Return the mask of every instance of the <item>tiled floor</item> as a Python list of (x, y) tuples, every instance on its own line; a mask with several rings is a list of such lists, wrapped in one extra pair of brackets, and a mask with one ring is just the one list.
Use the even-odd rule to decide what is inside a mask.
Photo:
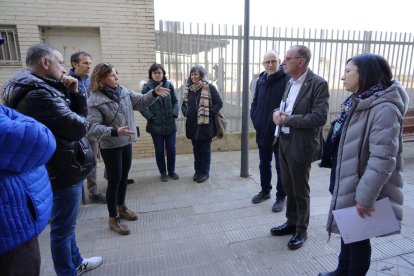
[[(95, 270), (89, 272), (85, 275), (235, 275), (316, 275), (321, 271), (330, 271), (335, 269), (339, 252), (340, 238), (333, 235), (329, 243), (325, 227), (330, 199), (328, 190), (329, 178), (329, 170), (320, 168), (314, 163), (312, 167), (310, 183), (311, 191), (311, 217), (308, 240), (300, 250), (289, 251), (286, 246), (289, 237), (272, 237), (269, 233), (270, 228), (285, 222), (284, 212), (272, 214), (271, 209), (274, 199), (274, 191), (271, 199), (257, 205), (251, 204), (251, 198), (259, 191), (258, 152), (253, 150), (249, 152), (249, 178), (240, 178), (240, 152), (217, 152), (212, 155), (211, 176), (207, 182), (200, 184), (193, 182), (193, 162), (192, 155), (177, 155), (177, 169), (180, 179), (176, 181), (160, 182), (154, 158), (134, 160), (130, 176), (135, 179), (135, 184), (129, 185), (126, 202), (129, 208), (139, 212), (139, 219), (135, 222), (127, 222), (132, 234), (128, 236), (120, 236), (109, 231), (107, 223), (107, 210), (105, 205), (90, 204), (81, 206), (77, 229), (77, 242), (84, 256), (102, 255), (105, 259), (103, 265)], [(414, 142), (405, 147), (406, 163), (404, 177), (406, 181), (404, 189), (405, 201), (402, 233), (384, 238), (372, 239), (373, 250), (371, 267), (368, 275), (414, 275)], [(42, 259), (41, 275), (54, 275), (49, 246), (49, 228), (40, 235)], [(101, 163), (99, 169), (99, 182), (104, 190), (105, 182), (102, 177), (103, 171)]]

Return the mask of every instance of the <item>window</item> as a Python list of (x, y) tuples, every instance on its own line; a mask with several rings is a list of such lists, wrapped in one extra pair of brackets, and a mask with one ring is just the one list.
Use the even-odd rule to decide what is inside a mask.
[(0, 47), (0, 65), (21, 65), (21, 57), (20, 53), (16, 27), (8, 26), (0, 26), (0, 36), (6, 40)]

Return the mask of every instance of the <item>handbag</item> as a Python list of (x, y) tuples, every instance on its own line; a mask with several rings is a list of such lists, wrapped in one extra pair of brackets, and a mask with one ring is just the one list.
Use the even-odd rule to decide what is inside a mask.
[(223, 137), (226, 132), (227, 124), (228, 122), (226, 118), (219, 112), (217, 112), (214, 118), (214, 122), (216, 127), (216, 136), (219, 140), (220, 139)]
[[(214, 117), (214, 122), (216, 130), (216, 137), (219, 139), (221, 139), (224, 135), (226, 133), (227, 123), (228, 123), (227, 119), (219, 112), (216, 113)], [(209, 97), (210, 107), (213, 105), (210, 91), (209, 89)]]

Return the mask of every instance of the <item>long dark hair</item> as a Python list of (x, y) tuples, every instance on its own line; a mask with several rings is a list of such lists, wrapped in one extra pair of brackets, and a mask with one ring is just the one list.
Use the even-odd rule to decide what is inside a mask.
[(352, 61), (358, 69), (359, 77), (359, 89), (358, 93), (364, 92), (368, 90), (375, 85), (380, 84), (387, 86), (391, 85), (393, 77), (391, 69), (388, 63), (385, 58), (379, 55), (369, 53), (365, 53), (353, 57), (347, 60), (347, 64)]
[(167, 79), (166, 76), (166, 72), (162, 65), (160, 64), (154, 63), (154, 65), (153, 63), (149, 69), (148, 74), (148, 78), (149, 80), (153, 80), (152, 76), (152, 72), (157, 71), (155, 70), (161, 69), (161, 70), (163, 73), (163, 77), (161, 81), (162, 82), (164, 83)]

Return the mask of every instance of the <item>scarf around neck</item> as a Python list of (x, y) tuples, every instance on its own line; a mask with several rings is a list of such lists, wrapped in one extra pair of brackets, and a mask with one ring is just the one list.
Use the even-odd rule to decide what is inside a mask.
[(365, 99), (370, 97), (376, 93), (382, 91), (386, 90), (389, 86), (381, 84), (378, 84), (373, 86), (369, 89), (368, 90), (358, 94), (357, 95), (353, 94), (348, 97), (341, 105), (341, 111), (332, 123), (332, 134), (331, 138), (332, 142), (336, 142), (339, 138), (341, 134), (343, 124), (348, 116), (355, 99)]
[(119, 103), (120, 99), (121, 91), (122, 91), (122, 87), (118, 85), (115, 89), (111, 88), (107, 86), (104, 86), (101, 92), (106, 96), (112, 100), (118, 103)]
[(199, 106), (197, 112), (197, 124), (201, 125), (202, 124), (209, 124), (209, 115), (210, 95), (210, 91), (208, 86), (204, 87), (205, 83), (201, 81), (197, 82), (199, 83), (194, 83), (194, 84), (187, 87), (185, 92), (184, 95), (184, 99), (185, 103), (188, 103), (188, 93), (194, 93), (198, 92), (201, 88)]

